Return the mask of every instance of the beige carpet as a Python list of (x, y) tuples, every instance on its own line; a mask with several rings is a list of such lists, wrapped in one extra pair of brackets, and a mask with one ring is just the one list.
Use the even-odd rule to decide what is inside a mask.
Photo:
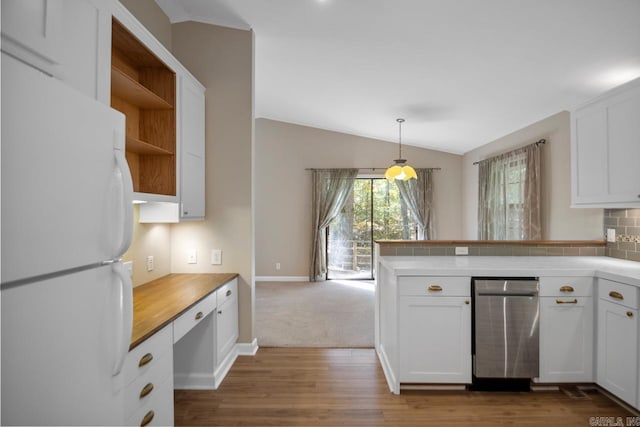
[(256, 282), (255, 328), (259, 347), (373, 347), (374, 323), (374, 284), (370, 281), (358, 281), (337, 280), (321, 282)]

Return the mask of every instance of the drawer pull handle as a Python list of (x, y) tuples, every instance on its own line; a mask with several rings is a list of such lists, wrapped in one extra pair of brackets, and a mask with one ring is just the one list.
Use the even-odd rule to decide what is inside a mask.
[(195, 320), (199, 320), (200, 319), (203, 317), (203, 312), (198, 312), (195, 316)]
[(428, 287), (428, 291), (430, 291), (439, 292), (443, 290), (441, 286), (437, 285), (431, 285)]
[(151, 353), (147, 353), (140, 359), (139, 363), (139, 367), (142, 367), (148, 364), (153, 360), (153, 356)]
[(632, 318), (633, 316), (633, 312), (629, 311), (627, 311), (626, 314), (629, 318)]
[(139, 396), (140, 398), (141, 399), (145, 397), (150, 394), (153, 390), (154, 389), (154, 385), (151, 383), (149, 383), (143, 387), (141, 391)]
[(141, 422), (140, 427), (143, 427), (149, 424), (153, 419), (155, 414), (154, 415), (154, 411), (150, 410), (144, 417)]
[(623, 300), (624, 298), (622, 294), (616, 291), (611, 291), (609, 294), (609, 296), (615, 299)]
[(574, 292), (574, 288), (572, 286), (566, 285), (565, 286), (561, 286), (559, 290), (561, 291), (559, 292)]
[(561, 300), (557, 299), (556, 302), (558, 304), (577, 304), (578, 302), (578, 300), (577, 299), (569, 300), (570, 301)]
[(232, 291), (231, 290), (227, 290), (226, 292), (226, 296), (228, 297), (232, 295)]

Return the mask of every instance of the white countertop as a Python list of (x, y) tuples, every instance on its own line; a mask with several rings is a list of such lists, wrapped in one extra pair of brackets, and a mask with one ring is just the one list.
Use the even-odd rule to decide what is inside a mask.
[(494, 277), (529, 276), (593, 276), (626, 283), (640, 287), (640, 262), (630, 261), (607, 257), (563, 256), (380, 256), (379, 261), (397, 276), (429, 275), (434, 276), (490, 276)]

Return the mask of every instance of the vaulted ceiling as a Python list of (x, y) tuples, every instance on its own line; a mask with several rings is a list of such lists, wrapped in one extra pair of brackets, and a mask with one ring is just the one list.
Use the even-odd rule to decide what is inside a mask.
[(357, 135), (393, 141), (398, 139), (397, 117), (404, 117), (403, 143), (455, 153), (464, 153), (562, 110), (567, 110), (613, 87), (640, 76), (640, 1), (636, 0), (156, 0), (173, 23), (191, 20), (242, 29), (252, 29), (255, 33), (255, 84), (256, 116)]

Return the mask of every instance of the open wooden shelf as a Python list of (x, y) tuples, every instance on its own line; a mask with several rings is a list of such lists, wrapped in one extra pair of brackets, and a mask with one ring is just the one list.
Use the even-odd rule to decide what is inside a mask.
[(169, 156), (174, 154), (169, 151), (157, 146), (152, 144), (129, 136), (126, 136), (126, 150), (139, 154), (146, 155), (162, 155)]
[(112, 22), (111, 81), (111, 106), (126, 115), (126, 154), (135, 192), (171, 196), (177, 196), (176, 160), (176, 76), (174, 71), (161, 60), (126, 28), (114, 18)]
[(172, 109), (173, 106), (138, 82), (117, 67), (112, 65), (111, 80), (111, 86), (112, 94), (140, 108), (147, 109)]

